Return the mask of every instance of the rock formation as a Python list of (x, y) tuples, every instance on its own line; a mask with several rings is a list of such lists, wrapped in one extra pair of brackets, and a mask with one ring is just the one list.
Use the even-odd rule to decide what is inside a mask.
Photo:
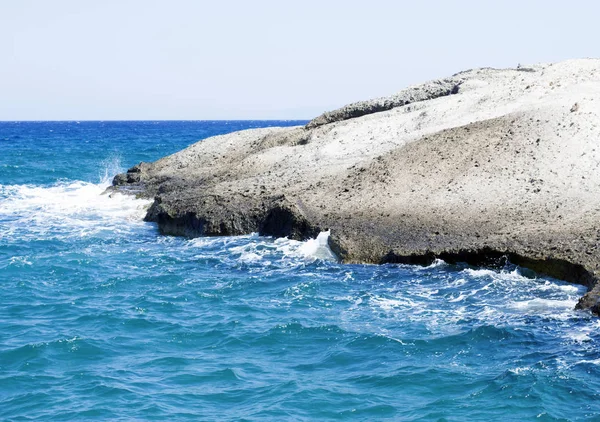
[(478, 265), (489, 265), (506, 259), (541, 273), (587, 286), (589, 290), (577, 306), (600, 313), (600, 248), (600, 60), (590, 59), (513, 69), (476, 69), (407, 89), (391, 97), (356, 103), (319, 116), (304, 127), (248, 130), (207, 139), (153, 163), (142, 163), (115, 177), (113, 189), (155, 198), (146, 219), (157, 222), (162, 233), (188, 236), (245, 234), (250, 232), (301, 239), (315, 236), (321, 230), (331, 229), (330, 246), (344, 262), (382, 263), (387, 262), (427, 264), (438, 257), (450, 262), (463, 261)]

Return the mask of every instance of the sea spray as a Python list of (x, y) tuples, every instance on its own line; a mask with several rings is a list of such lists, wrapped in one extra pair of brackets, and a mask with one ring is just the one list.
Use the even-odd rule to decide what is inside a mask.
[(16, 230), (23, 234), (36, 235), (47, 234), (51, 236), (61, 233), (68, 235), (88, 235), (94, 232), (113, 229), (117, 223), (124, 227), (124, 222), (136, 222), (142, 219), (151, 201), (120, 194), (103, 195), (108, 183), (102, 182), (97, 184), (79, 181), (62, 182), (49, 186), (14, 185), (0, 185), (0, 218), (11, 219), (11, 225), (0, 225), (0, 237), (5, 236), (8, 230), (14, 234)]

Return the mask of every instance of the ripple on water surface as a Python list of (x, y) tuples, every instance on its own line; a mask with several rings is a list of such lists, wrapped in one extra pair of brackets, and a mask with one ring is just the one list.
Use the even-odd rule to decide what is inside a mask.
[(118, 195), (101, 195), (107, 183), (66, 181), (42, 185), (5, 184), (0, 186), (0, 410), (3, 419), (114, 420), (184, 419), (251, 420), (391, 419), (400, 420), (529, 420), (593, 420), (600, 416), (600, 322), (586, 313), (573, 310), (583, 288), (556, 280), (525, 277), (518, 267), (497, 271), (436, 263), (430, 267), (350, 265), (336, 263), (326, 246), (326, 234), (308, 243), (251, 236), (188, 239), (160, 236), (155, 226), (141, 220), (148, 202)]

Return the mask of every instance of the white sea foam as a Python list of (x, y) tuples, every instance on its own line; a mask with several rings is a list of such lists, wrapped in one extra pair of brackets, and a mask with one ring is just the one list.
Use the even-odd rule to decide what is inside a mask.
[(27, 232), (34, 234), (62, 233), (62, 235), (86, 236), (103, 230), (114, 229), (114, 223), (130, 222), (142, 220), (150, 201), (116, 193), (110, 194), (102, 194), (109, 184), (106, 180), (97, 184), (79, 181), (58, 183), (47, 187), (28, 185), (0, 185), (0, 239), (19, 231), (23, 236)]
[(600, 366), (600, 358), (596, 359), (586, 360), (588, 359), (581, 360), (575, 363), (577, 365), (590, 364), (596, 366)]
[(469, 283), (468, 282), (465, 278), (461, 278), (454, 280), (450, 280), (448, 284), (449, 286), (457, 288), (462, 288), (462, 286), (464, 286)]
[(423, 268), (429, 269), (446, 266), (448, 265), (444, 260), (440, 259), (435, 259), (433, 263), (426, 267)]
[[(251, 263), (259, 262), (266, 264), (266, 260), (283, 259), (291, 259), (295, 261), (299, 259), (303, 261), (313, 261), (318, 259), (328, 261), (335, 261), (336, 257), (330, 249), (327, 242), (329, 236), (329, 232), (323, 232), (318, 235), (316, 239), (310, 239), (306, 241), (297, 241), (285, 238), (279, 238), (274, 240), (266, 237), (261, 237), (255, 234), (249, 236), (237, 237), (237, 239), (246, 238), (248, 241), (243, 244), (229, 247), (228, 251), (236, 256), (240, 262)], [(201, 239), (203, 240), (194, 240), (195, 245), (202, 247), (213, 241)]]
[(30, 266), (34, 264), (29, 260), (27, 256), (14, 256), (10, 258), (8, 265), (11, 265), (20, 267), (25, 266)]
[(331, 250), (328, 244), (328, 240), (330, 235), (330, 231), (320, 232), (316, 239), (310, 239), (302, 243), (298, 249), (298, 251), (302, 256), (307, 257), (312, 257), (324, 260), (332, 261), (336, 261), (336, 256)]
[(513, 281), (517, 281), (530, 280), (530, 279), (522, 275), (518, 267), (511, 271), (497, 271), (490, 269), (473, 269), (467, 268), (462, 271), (471, 277), (478, 278), (485, 277), (489, 277), (495, 280)]
[(509, 303), (508, 307), (529, 313), (536, 313), (536, 314), (548, 312), (554, 313), (558, 311), (572, 311), (578, 301), (570, 298), (561, 300), (556, 300), (537, 298), (523, 301), (516, 301)]
[(507, 370), (510, 372), (516, 375), (523, 375), (532, 372), (532, 368), (529, 366), (526, 366), (522, 367), (518, 367), (511, 369)]
[(554, 282), (549, 281), (545, 281), (544, 284), (540, 284), (537, 288), (540, 290), (548, 290), (550, 291), (559, 290), (563, 292), (577, 294), (582, 290), (581, 286), (570, 284), (558, 284)]
[(370, 297), (370, 303), (376, 307), (386, 311), (402, 309), (410, 309), (415, 308), (417, 304), (412, 300), (407, 297), (392, 298), (388, 298), (374, 295), (376, 296)]
[(582, 343), (591, 341), (590, 333), (586, 331), (573, 331), (568, 333), (567, 332), (567, 337), (571, 340), (578, 343)]
[[(595, 319), (592, 321), (588, 321), (583, 325), (576, 328), (565, 331), (564, 334), (567, 340), (577, 343), (584, 343), (591, 342), (593, 338), (597, 338), (600, 334), (600, 321)], [(597, 361), (588, 361), (587, 363), (599, 364)], [(596, 350), (594, 346), (594, 351)]]
[[(477, 321), (477, 324), (499, 326), (509, 325), (516, 326), (529, 324), (532, 316), (553, 320), (561, 324), (578, 317), (578, 312), (574, 309), (578, 299), (583, 292), (583, 287), (562, 283), (558, 280), (524, 277), (519, 269), (496, 271), (489, 269), (466, 269), (459, 272), (441, 270), (433, 279), (419, 277), (384, 287), (385, 294), (367, 294), (368, 305), (384, 323), (391, 317), (416, 322), (425, 326), (432, 336), (456, 334), (458, 321)], [(568, 341), (585, 342), (592, 338), (591, 334), (580, 330), (569, 334)], [(347, 312), (360, 312), (356, 306), (350, 306)]]

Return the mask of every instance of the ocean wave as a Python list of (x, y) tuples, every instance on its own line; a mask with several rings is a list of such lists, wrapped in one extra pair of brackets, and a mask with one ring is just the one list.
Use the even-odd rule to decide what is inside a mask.
[(253, 263), (278, 256), (295, 259), (296, 258), (312, 261), (319, 259), (329, 261), (335, 261), (336, 257), (330, 249), (328, 245), (329, 231), (325, 232), (321, 232), (315, 239), (309, 239), (305, 241), (298, 241), (285, 238), (280, 238), (273, 240), (269, 238), (262, 238), (255, 235), (251, 237), (253, 242), (246, 244), (229, 248), (229, 252), (235, 255), (238, 255), (238, 259), (243, 262)]
[(570, 314), (577, 304), (577, 300), (574, 298), (570, 298), (559, 300), (536, 298), (522, 301), (508, 301), (508, 307), (523, 312), (539, 314), (544, 313), (548, 313), (556, 315), (557, 312), (566, 311)]
[(329, 232), (322, 232), (314, 239), (309, 239), (305, 241), (298, 241), (286, 238), (275, 238), (260, 236), (255, 233), (248, 235), (224, 237), (201, 237), (187, 240), (187, 246), (200, 252), (195, 254), (195, 258), (207, 260), (216, 259), (233, 266), (241, 266), (251, 269), (259, 269), (263, 271), (273, 268), (287, 269), (321, 261), (326, 262), (337, 262), (337, 259), (327, 244)]
[(47, 239), (57, 237), (65, 238), (91, 236), (99, 232), (118, 229), (129, 230), (128, 224), (142, 221), (150, 201), (116, 193), (110, 194), (104, 193), (109, 184), (106, 180), (97, 184), (81, 181), (59, 182), (50, 186), (18, 185), (0, 185), (0, 239), (19, 236), (19, 238), (35, 236)]

